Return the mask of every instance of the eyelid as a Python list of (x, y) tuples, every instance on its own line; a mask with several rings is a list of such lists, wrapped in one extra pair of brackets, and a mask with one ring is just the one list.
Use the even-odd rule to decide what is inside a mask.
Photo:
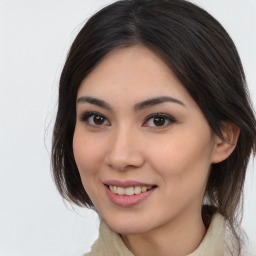
[[(176, 122), (176, 119), (174, 118), (170, 115), (165, 113), (159, 112), (158, 113), (154, 113), (147, 116), (143, 122), (142, 126), (144, 127), (148, 127), (156, 129), (163, 129), (167, 127)], [(78, 116), (80, 121), (86, 123), (86, 125), (91, 126), (96, 128), (100, 128), (104, 127), (109, 126), (111, 125), (109, 121), (104, 115), (99, 112), (93, 111), (90, 111), (83, 113)], [(156, 126), (147, 125), (147, 122), (149, 122), (149, 120), (156, 117), (161, 117), (163, 118), (167, 121), (167, 125), (166, 122), (164, 125), (160, 126), (154, 125)], [(108, 124), (101, 124), (100, 125), (94, 124), (90, 124), (88, 121), (89, 118), (93, 116), (99, 116), (103, 118), (105, 123), (106, 120)]]
[(150, 115), (146, 117), (143, 123), (143, 126), (147, 126), (145, 124), (152, 118), (158, 117), (162, 117), (169, 121), (169, 123), (167, 124), (162, 125), (164, 126), (149, 126), (147, 127), (159, 129), (163, 129), (171, 125), (171, 124), (176, 122), (177, 120), (170, 115), (165, 113), (159, 112), (161, 113), (155, 113)]
[[(105, 126), (109, 126), (110, 122), (109, 121), (104, 115), (99, 112), (91, 111), (87, 112), (86, 112), (79, 115), (79, 119), (81, 122), (85, 122), (86, 124), (86, 125), (98, 128), (105, 127)], [(99, 116), (103, 118), (108, 122), (108, 125), (104, 124), (106, 125), (89, 124), (88, 121), (89, 118), (93, 116)]]

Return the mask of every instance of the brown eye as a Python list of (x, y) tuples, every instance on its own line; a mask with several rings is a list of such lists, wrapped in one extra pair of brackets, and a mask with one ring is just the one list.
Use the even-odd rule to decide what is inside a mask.
[(155, 117), (153, 120), (154, 125), (157, 126), (163, 126), (164, 125), (166, 121), (165, 118), (161, 117)]
[(104, 124), (105, 118), (101, 117), (103, 116), (95, 115), (93, 119), (93, 121), (96, 125), (100, 125)]
[(92, 112), (87, 112), (89, 113), (85, 113), (80, 116), (80, 120), (90, 126), (98, 127), (103, 126), (109, 126), (110, 124), (108, 120), (102, 115), (98, 113)]
[(159, 128), (159, 129), (167, 127), (172, 124), (176, 122), (176, 120), (169, 115), (168, 114), (160, 113), (156, 113), (158, 114), (154, 114), (148, 117), (143, 125), (144, 127)]

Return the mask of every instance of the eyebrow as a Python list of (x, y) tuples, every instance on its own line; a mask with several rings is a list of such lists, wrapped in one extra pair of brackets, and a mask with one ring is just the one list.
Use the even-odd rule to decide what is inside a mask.
[(102, 108), (106, 109), (110, 111), (113, 111), (112, 107), (107, 103), (105, 101), (92, 97), (84, 96), (77, 98), (77, 103), (86, 103), (86, 102), (91, 104), (96, 105)]
[(162, 96), (160, 97), (152, 98), (136, 104), (135, 105), (134, 107), (135, 111), (140, 111), (146, 108), (155, 106), (156, 105), (168, 102), (175, 103), (185, 107), (185, 104), (181, 101), (175, 98), (167, 96)]
[[(182, 106), (185, 106), (185, 104), (181, 101), (175, 98), (167, 96), (161, 96), (159, 97), (153, 98), (143, 101), (139, 103), (135, 104), (134, 109), (136, 112), (141, 111), (146, 108), (152, 107), (156, 105), (161, 104), (168, 102), (174, 103), (178, 104)], [(77, 99), (77, 103), (88, 103), (99, 106), (100, 107), (106, 109), (110, 111), (113, 111), (111, 105), (104, 101), (97, 98), (86, 96), (82, 96)]]

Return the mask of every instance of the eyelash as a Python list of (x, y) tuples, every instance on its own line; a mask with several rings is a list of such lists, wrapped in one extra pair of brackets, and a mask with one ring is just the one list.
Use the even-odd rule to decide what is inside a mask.
[[(156, 113), (152, 114), (147, 117), (146, 118), (144, 122), (143, 121), (143, 126), (147, 126), (145, 124), (151, 120), (149, 119), (159, 118), (159, 117), (164, 119), (164, 125), (160, 126), (150, 126), (148, 127), (153, 127), (157, 129), (163, 129), (176, 122), (176, 120), (172, 117), (169, 115), (165, 113)], [(167, 124), (166, 125), (166, 120), (169, 123)]]
[[(144, 121), (142, 126), (145, 127), (147, 127), (159, 129), (163, 129), (176, 122), (176, 120), (172, 117), (169, 115), (165, 113), (155, 113), (146, 117)], [(98, 112), (87, 112), (80, 115), (79, 120), (86, 123), (87, 125), (99, 128), (102, 127), (106, 126), (110, 126), (110, 122), (103, 115)], [(155, 126), (146, 125), (150, 120), (155, 118), (159, 118), (164, 119), (164, 124), (160, 126), (155, 125)], [(97, 117), (98, 116), (100, 118), (104, 119), (104, 120), (103, 124), (90, 124), (89, 122), (89, 118), (93, 117)], [(105, 121), (109, 122), (107, 123), (109, 124), (104, 124)], [(168, 122), (167, 124), (165, 123)]]
[(97, 116), (104, 119), (104, 123), (107, 120), (103, 115), (97, 112), (87, 112), (82, 114), (81, 114), (79, 118), (80, 121), (84, 122), (88, 125), (91, 126), (99, 128), (98, 127), (106, 126), (104, 125), (90, 124), (89, 122), (89, 118), (94, 117), (92, 116), (97, 117)]

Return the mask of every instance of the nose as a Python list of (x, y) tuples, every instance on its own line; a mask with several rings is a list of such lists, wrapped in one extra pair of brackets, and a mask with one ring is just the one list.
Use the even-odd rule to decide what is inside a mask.
[(112, 168), (119, 171), (124, 171), (128, 169), (132, 169), (141, 167), (144, 163), (144, 160), (142, 146), (140, 142), (140, 135), (131, 129), (127, 128), (122, 128), (117, 131), (113, 131), (109, 148), (106, 159), (107, 159), (107, 164)]

